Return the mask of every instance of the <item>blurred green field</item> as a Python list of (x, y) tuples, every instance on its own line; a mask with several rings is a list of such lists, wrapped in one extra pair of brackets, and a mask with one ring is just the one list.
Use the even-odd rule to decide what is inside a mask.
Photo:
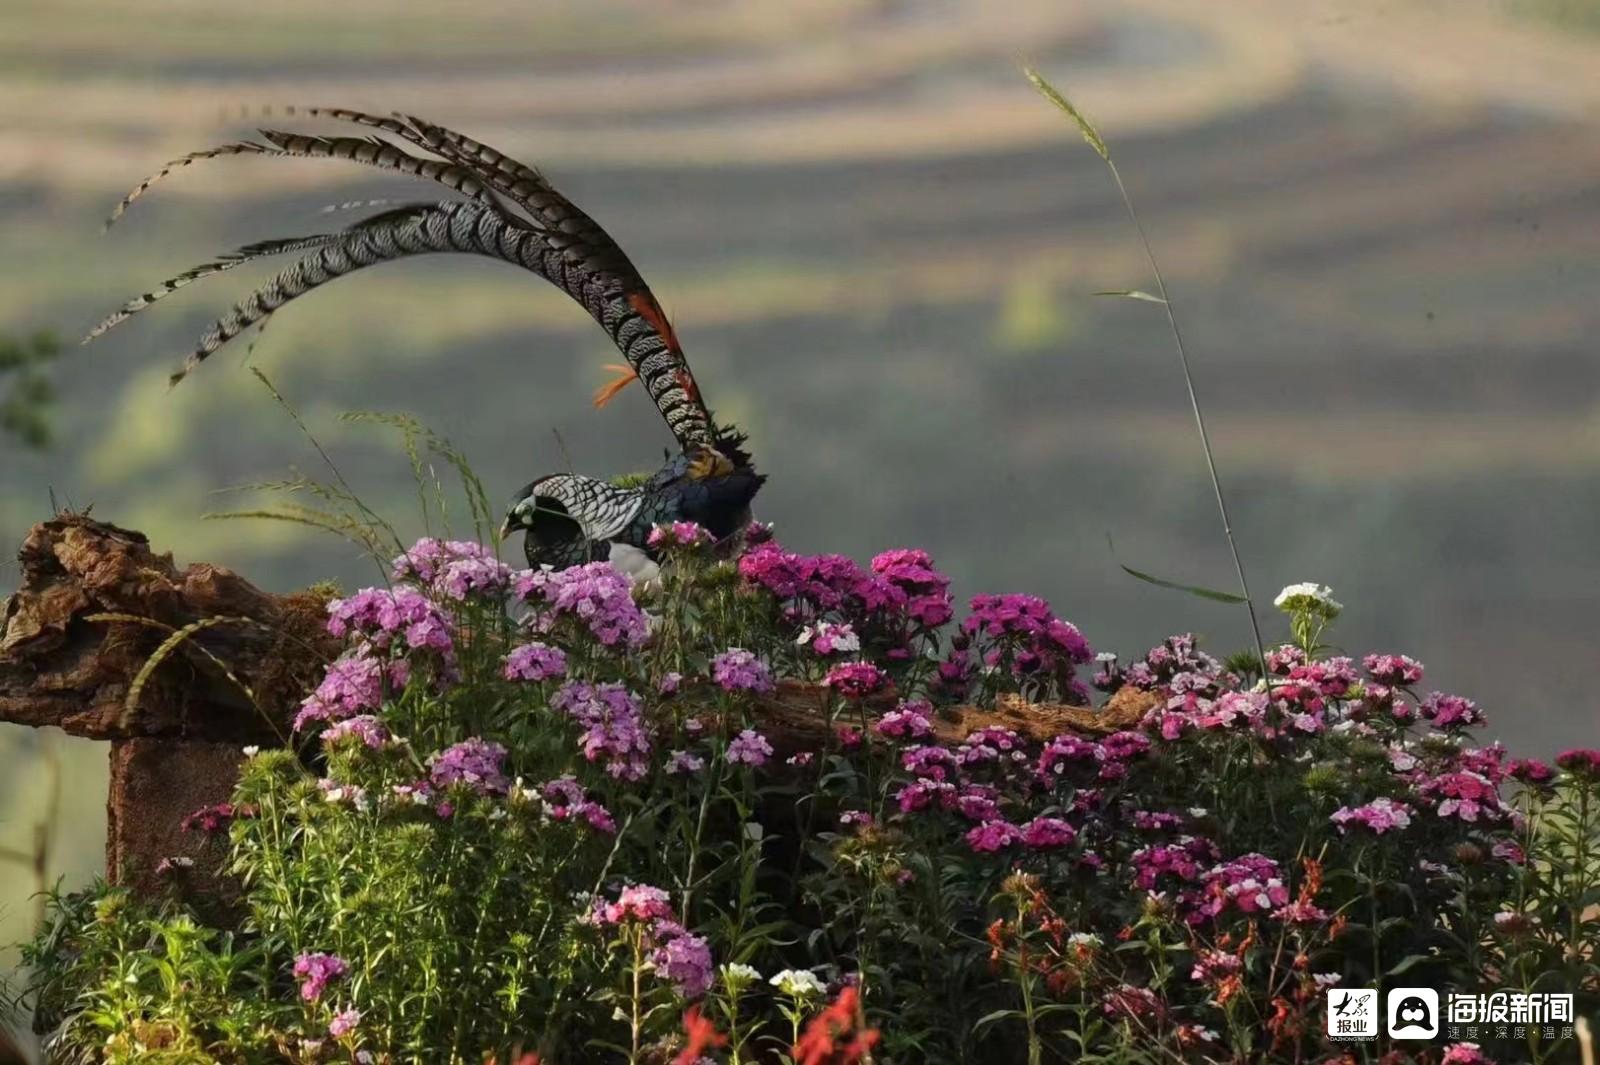
[[(668, 306), (714, 407), (749, 428), (770, 481), (759, 510), (796, 547), (866, 554), (896, 544), (927, 546), (966, 592), (1041, 592), (1100, 648), (1138, 652), (1169, 632), (1193, 629), (1224, 650), (1247, 638), (1238, 613), (1132, 582), (1116, 563), (1222, 587), (1230, 573), (1172, 354), (1152, 307), (1089, 295), (1149, 283), (1100, 163), (1015, 72), (1026, 58), (1075, 95), (1111, 139), (1184, 315), (1246, 563), (1263, 598), (1291, 580), (1327, 581), (1350, 607), (1337, 637), (1350, 651), (1405, 650), (1430, 665), (1430, 682), (1482, 701), (1509, 745), (1529, 754), (1600, 739), (1600, 718), (1586, 673), (1598, 636), (1600, 485), (1600, 37), (1579, 33), (1597, 7), (1574, 0), (1115, 2), (833, 0), (792, 4), (497, 2), (432, 8), (293, 0), (266, 7), (12, 0), (0, 21), (0, 333), (52, 329), (69, 339), (157, 280), (241, 242), (340, 225), (317, 208), (353, 198), (418, 196), (418, 186), (330, 163), (233, 159), (193, 168), (157, 189), (104, 238), (98, 225), (117, 197), (170, 156), (249, 133), (240, 109), (293, 102), (405, 109), (460, 127), (534, 163), (617, 234)], [(411, 532), (409, 475), (391, 440), (337, 419), (348, 409), (408, 410), (457, 441), (496, 492), (568, 463), (596, 473), (650, 467), (666, 441), (637, 389), (598, 413), (587, 402), (615, 357), (582, 313), (533, 279), (492, 263), (428, 260), (396, 264), (332, 285), (275, 317), (253, 354), (364, 493)], [(311, 466), (316, 457), (229, 347), (175, 392), (164, 379), (208, 322), (248, 289), (245, 269), (194, 287), (58, 364), (57, 449), (4, 455), (0, 515), (5, 554), (55, 497), (140, 530), (184, 560), (222, 561), (272, 588), (373, 576), (347, 546), (282, 525), (201, 520), (244, 500), (217, 490)], [(105, 751), (58, 738), (66, 775), (54, 874), (79, 883), (100, 861)], [(27, 847), (43, 792), (38, 736), (0, 728), (0, 844)], [(29, 877), (0, 865), (0, 940), (27, 927)]]

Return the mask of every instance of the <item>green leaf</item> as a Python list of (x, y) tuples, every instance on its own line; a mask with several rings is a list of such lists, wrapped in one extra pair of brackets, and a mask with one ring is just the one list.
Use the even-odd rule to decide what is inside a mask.
[(1385, 976), (1394, 976), (1402, 974), (1418, 965), (1437, 960), (1434, 956), (1423, 954), (1410, 954), (1386, 972)]
[(1142, 290), (1130, 289), (1122, 289), (1118, 290), (1102, 290), (1093, 292), (1091, 295), (1105, 297), (1119, 297), (1161, 304), (1165, 305), (1168, 301), (1158, 296)]
[(1055, 88), (1032, 67), (1023, 67), (1023, 73), (1042, 95), (1071, 118), (1088, 144), (1106, 161), (1110, 161), (1109, 150), (1106, 144), (1092, 123), (1061, 93)]
[(1231, 604), (1242, 604), (1247, 601), (1244, 597), (1236, 594), (1198, 586), (1188, 585), (1156, 577), (1119, 563), (1120, 569), (1137, 579), (1156, 586), (1179, 591), (1214, 601)]

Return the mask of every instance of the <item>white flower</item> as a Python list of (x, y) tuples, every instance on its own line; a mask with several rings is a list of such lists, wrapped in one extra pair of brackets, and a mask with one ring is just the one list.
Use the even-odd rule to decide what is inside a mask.
[(1082, 932), (1074, 932), (1068, 938), (1068, 943), (1073, 946), (1084, 947), (1100, 947), (1104, 941), (1097, 934)]
[(243, 747), (243, 753), (246, 758), (253, 758), (261, 751), (259, 746), (252, 745)]
[(740, 963), (725, 963), (720, 968), (721, 976), (725, 986), (736, 992), (762, 979), (761, 973), (755, 968), (749, 965)]
[(798, 999), (823, 995), (826, 990), (824, 983), (811, 970), (803, 969), (798, 970), (786, 969), (774, 975), (768, 982), (782, 993)]
[(1192, 818), (1199, 819), (1207, 817), (1209, 813), (1207, 808), (1197, 806), (1188, 808), (1187, 812)]
[(1331, 619), (1343, 610), (1343, 605), (1333, 599), (1331, 587), (1313, 582), (1303, 582), (1286, 586), (1274, 600), (1274, 606), (1281, 611), (1293, 613), (1302, 611), (1319, 614)]

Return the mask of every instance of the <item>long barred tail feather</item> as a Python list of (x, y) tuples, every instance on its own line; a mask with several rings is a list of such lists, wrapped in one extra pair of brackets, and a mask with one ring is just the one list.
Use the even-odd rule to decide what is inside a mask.
[(142, 181), (122, 199), (103, 224), (103, 229), (108, 229), (117, 222), (130, 206), (153, 186), (176, 171), (203, 160), (241, 154), (277, 154), (273, 149), (252, 141), (241, 141), (222, 145), (214, 148), (195, 152), (171, 160), (158, 171)]
[(433, 253), (468, 253), (482, 255), (523, 267), (571, 292), (611, 337), (637, 373), (668, 426), (686, 450), (712, 440), (712, 428), (703, 403), (678, 371), (682, 361), (669, 350), (660, 332), (651, 326), (614, 278), (583, 274), (569, 263), (549, 234), (523, 227), (488, 205), (454, 201), (419, 210), (389, 212), (390, 217), (376, 224), (364, 224), (324, 242), (248, 296), (214, 324), (172, 379), (175, 385), (215, 351), (265, 315), (331, 280), (364, 268), (408, 256)]
[[(472, 252), (515, 263), (546, 278), (586, 308), (619, 347), (684, 450), (699, 452), (716, 443), (711, 419), (667, 316), (629, 258), (601, 226), (554, 189), (540, 172), (475, 139), (411, 115), (380, 116), (342, 108), (288, 108), (281, 113), (345, 121), (375, 129), (441, 158), (416, 156), (381, 136), (315, 136), (263, 128), (260, 141), (242, 141), (182, 157), (140, 185), (117, 207), (113, 221), (158, 180), (201, 159), (240, 154), (344, 159), (440, 183), (468, 198), (420, 210), (409, 207), (375, 216), (342, 233), (258, 244), (180, 275), (129, 304), (90, 335), (96, 335), (182, 286), (261, 255), (316, 248), (218, 320), (173, 379), (175, 383), (228, 340), (277, 307), (345, 273), (401, 256), (435, 252)], [(511, 204), (527, 214), (526, 220), (513, 214)]]
[(366, 226), (387, 224), (404, 217), (412, 216), (434, 205), (430, 203), (413, 203), (367, 218), (339, 232), (257, 242), (245, 245), (216, 259), (191, 268), (162, 282), (155, 288), (131, 300), (92, 329), (81, 341), (86, 344), (136, 314), (194, 282), (268, 256), (310, 249), (339, 239)]

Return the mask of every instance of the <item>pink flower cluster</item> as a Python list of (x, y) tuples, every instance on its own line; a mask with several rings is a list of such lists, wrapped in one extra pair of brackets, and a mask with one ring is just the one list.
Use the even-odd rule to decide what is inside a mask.
[(1377, 835), (1405, 829), (1411, 822), (1411, 808), (1405, 804), (1381, 797), (1366, 804), (1355, 807), (1344, 806), (1330, 816), (1330, 821), (1339, 827), (1341, 832), (1345, 832), (1353, 824), (1362, 826)]
[(564, 677), (567, 671), (567, 656), (561, 649), (535, 641), (514, 648), (504, 659), (503, 674), (507, 680), (537, 682)]
[(647, 539), (647, 546), (658, 549), (677, 547), (682, 548), (692, 548), (711, 545), (716, 541), (710, 532), (696, 523), (677, 521), (669, 524), (659, 525), (652, 530)]
[(545, 783), (540, 790), (540, 796), (544, 801), (546, 814), (555, 821), (581, 820), (594, 830), (608, 835), (615, 834), (617, 826), (611, 813), (601, 804), (590, 799), (580, 784), (572, 776), (563, 776)]
[(1094, 653), (1077, 628), (1053, 615), (1047, 602), (1039, 597), (1023, 594), (975, 595), (970, 604), (970, 615), (961, 623), (961, 631), (969, 637), (980, 638), (1002, 646), (992, 646), (985, 657), (985, 663), (994, 667), (1008, 654), (1013, 673), (1024, 674), (1090, 662)]
[(385, 747), (393, 740), (390, 732), (380, 719), (372, 715), (359, 715), (338, 722), (319, 733), (323, 743), (331, 746), (347, 740), (356, 742), (370, 749), (377, 750)]
[(1509, 810), (1500, 797), (1495, 783), (1479, 772), (1463, 770), (1445, 773), (1424, 781), (1417, 790), (1420, 797), (1435, 804), (1434, 811), (1441, 818), (1456, 818), (1462, 821), (1499, 820), (1508, 814)]
[(641, 780), (648, 770), (648, 758), (652, 745), (644, 723), (642, 709), (637, 699), (619, 683), (597, 684), (574, 680), (563, 686), (551, 697), (550, 706), (572, 718), (583, 729), (579, 741), (586, 759), (592, 762), (604, 760), (606, 769), (612, 776), (631, 781)]
[(948, 623), (954, 615), (948, 590), (949, 579), (935, 568), (930, 555), (921, 549), (899, 549), (881, 553), (871, 560), (871, 570), (876, 577), (896, 593), (883, 597), (896, 609), (924, 629), (934, 630)]
[(774, 752), (768, 740), (758, 732), (752, 729), (744, 729), (729, 744), (726, 751), (727, 761), (732, 764), (744, 764), (754, 767), (762, 766), (771, 758)]
[(603, 927), (619, 927), (632, 924), (643, 926), (647, 946), (651, 949), (650, 962), (654, 971), (671, 982), (679, 994), (686, 998), (697, 998), (709, 990), (713, 979), (713, 961), (708, 943), (703, 937), (687, 932), (677, 920), (668, 894), (661, 889), (646, 885), (632, 885), (622, 889), (615, 901), (597, 899), (589, 917), (590, 923)]
[(431, 784), (437, 789), (445, 790), (455, 785), (463, 785), (481, 794), (504, 794), (510, 785), (504, 767), (507, 751), (502, 745), (474, 737), (453, 745), (433, 755), (429, 762)]
[(493, 551), (474, 541), (444, 541), (426, 537), (392, 561), (392, 572), (396, 581), (417, 583), (436, 597), (460, 602), (474, 596), (498, 600), (506, 595), (515, 574), (511, 568), (498, 560)]
[(411, 651), (434, 653), (448, 660), (453, 654), (453, 637), (450, 622), (438, 606), (418, 589), (402, 586), (391, 589), (366, 588), (347, 598), (331, 600), (328, 606), (328, 632), (339, 637), (354, 635), (363, 637), (376, 649), (387, 650), (400, 644)]
[(518, 598), (533, 605), (536, 611), (531, 623), (533, 630), (542, 633), (549, 632), (561, 618), (571, 618), (584, 625), (599, 642), (607, 647), (640, 648), (649, 636), (648, 619), (632, 598), (632, 587), (628, 578), (607, 562), (594, 562), (561, 570), (540, 570), (526, 572), (517, 579), (515, 590)]
[(1372, 678), (1380, 684), (1392, 686), (1406, 686), (1418, 684), (1424, 676), (1424, 668), (1421, 663), (1403, 654), (1369, 654), (1362, 659), (1362, 666)]
[(767, 694), (775, 690), (770, 669), (753, 653), (742, 648), (730, 648), (714, 656), (711, 663), (713, 680), (723, 690), (730, 693), (748, 692), (755, 694)]
[(890, 681), (887, 673), (872, 663), (859, 661), (838, 664), (831, 668), (822, 682), (845, 698), (857, 700), (864, 699), (886, 688)]
[(916, 549), (886, 552), (874, 558), (870, 573), (843, 555), (806, 556), (786, 551), (773, 541), (766, 541), (757, 545), (739, 560), (740, 575), (749, 584), (763, 588), (780, 600), (792, 602), (802, 616), (838, 611), (856, 619), (872, 616), (892, 624), (903, 620), (927, 630), (933, 630), (951, 620), (947, 578), (935, 570), (927, 553)]
[(933, 712), (930, 704), (921, 700), (902, 701), (898, 707), (878, 720), (873, 729), (883, 736), (894, 739), (921, 739), (932, 735), (932, 724), (929, 715)]
[(364, 645), (336, 660), (327, 667), (324, 678), (315, 691), (303, 701), (293, 724), (293, 731), (300, 732), (316, 721), (337, 721), (379, 709), (384, 699), (386, 686), (391, 690), (403, 688), (410, 674), (405, 660), (384, 661), (372, 655), (368, 647)]
[(1484, 716), (1475, 703), (1462, 697), (1434, 691), (1427, 695), (1418, 705), (1419, 714), (1437, 729), (1451, 731), (1477, 727), (1484, 723)]
[(259, 809), (252, 804), (223, 803), (203, 807), (185, 816), (180, 824), (183, 832), (196, 831), (207, 833), (216, 833), (224, 831), (237, 819), (257, 817)]
[(1231, 905), (1246, 914), (1271, 911), (1288, 903), (1289, 893), (1276, 861), (1258, 853), (1251, 853), (1216, 866), (1205, 873), (1201, 880), (1202, 898), (1189, 917), (1191, 923), (1217, 918)]
[(1600, 749), (1587, 749), (1575, 748), (1560, 752), (1555, 760), (1557, 766), (1575, 776), (1593, 779), (1600, 779)]
[(334, 954), (317, 952), (300, 954), (296, 957), (293, 967), (293, 974), (300, 982), (300, 995), (303, 1000), (309, 1002), (318, 1001), (329, 983), (344, 977), (349, 973), (348, 962)]

